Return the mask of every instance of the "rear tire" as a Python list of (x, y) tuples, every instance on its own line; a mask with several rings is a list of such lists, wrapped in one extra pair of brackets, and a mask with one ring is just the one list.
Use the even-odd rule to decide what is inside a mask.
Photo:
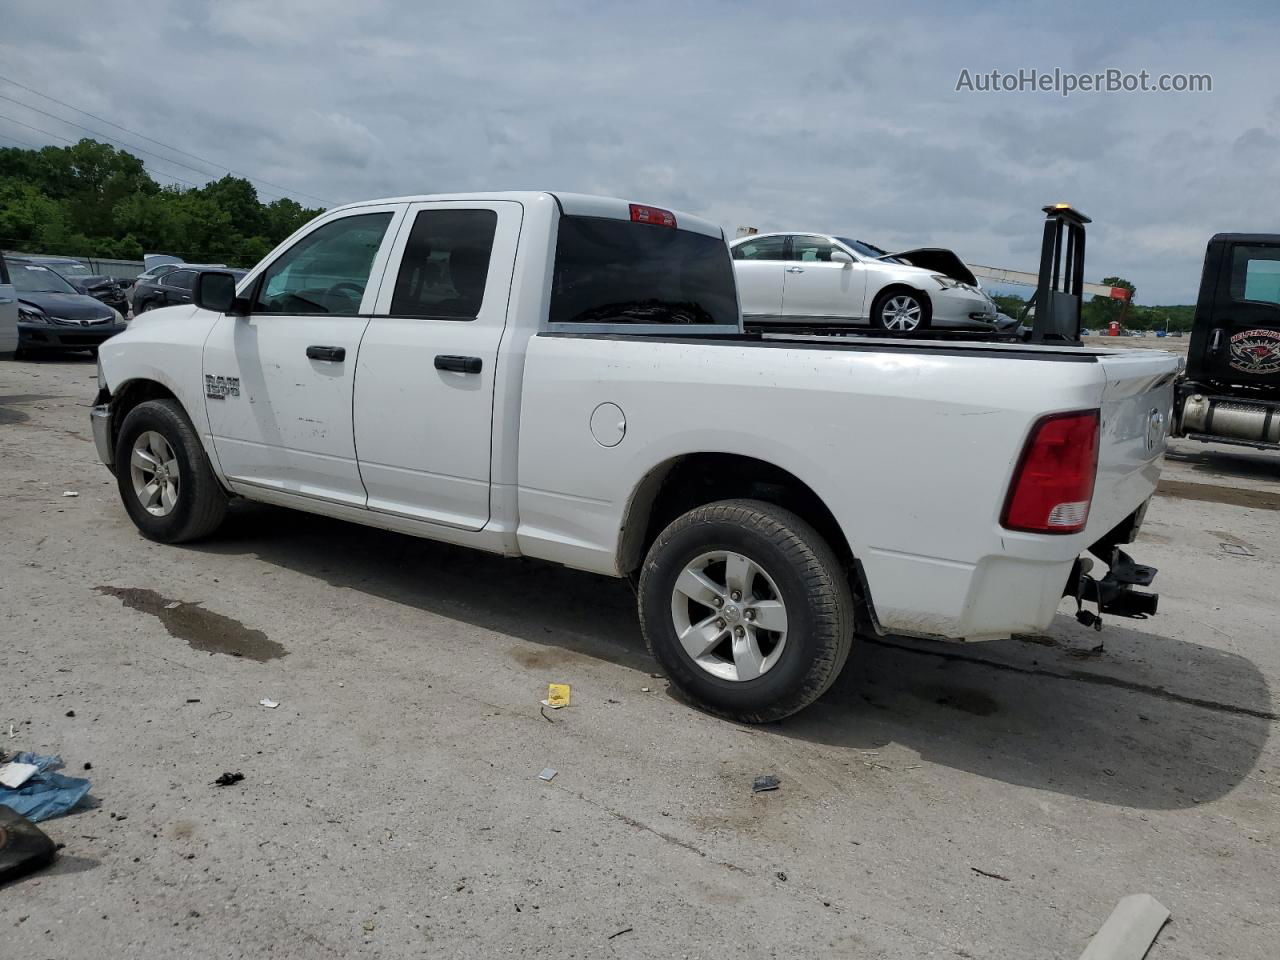
[[(130, 517), (144, 537), (164, 543), (182, 543), (208, 536), (221, 524), (226, 512), (227, 498), (213, 473), (198, 437), (181, 406), (175, 400), (151, 400), (140, 404), (129, 412), (120, 429), (115, 449), (115, 471), (120, 495)], [(156, 470), (157, 462), (164, 467), (159, 479)]]
[(847, 576), (835, 552), (809, 524), (791, 511), (763, 501), (726, 500), (699, 507), (674, 520), (655, 540), (642, 567), (639, 590), (640, 621), (647, 646), (674, 684), (691, 703), (715, 715), (747, 723), (774, 722), (805, 708), (829, 688), (845, 665), (854, 635), (855, 607)]

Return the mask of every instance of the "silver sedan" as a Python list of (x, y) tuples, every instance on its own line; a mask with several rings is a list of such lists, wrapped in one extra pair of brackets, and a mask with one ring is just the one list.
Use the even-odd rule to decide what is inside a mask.
[(935, 247), (890, 254), (866, 242), (828, 235), (800, 233), (769, 233), (748, 236), (732, 242), (731, 247), (744, 319), (748, 325), (828, 327), (869, 325), (893, 332), (909, 332), (930, 327), (996, 330), (998, 310), (971, 272), (953, 252)]

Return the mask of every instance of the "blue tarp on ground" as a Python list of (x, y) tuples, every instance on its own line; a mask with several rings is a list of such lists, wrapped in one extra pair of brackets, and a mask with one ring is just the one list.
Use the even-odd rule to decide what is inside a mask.
[(0, 803), (33, 821), (41, 821), (67, 813), (83, 800), (90, 788), (90, 781), (53, 772), (64, 766), (61, 757), (21, 752), (10, 758), (13, 762), (34, 764), (39, 770), (17, 790), (0, 786)]

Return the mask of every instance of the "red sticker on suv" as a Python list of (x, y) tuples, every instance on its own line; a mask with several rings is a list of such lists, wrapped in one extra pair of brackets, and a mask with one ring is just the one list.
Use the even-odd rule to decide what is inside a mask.
[(1264, 329), (1252, 329), (1233, 335), (1230, 340), (1230, 367), (1245, 373), (1267, 375), (1280, 372), (1280, 331)]

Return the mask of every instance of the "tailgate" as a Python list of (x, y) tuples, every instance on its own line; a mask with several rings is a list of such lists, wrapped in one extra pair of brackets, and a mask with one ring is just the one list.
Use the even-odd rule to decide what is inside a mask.
[(1154, 493), (1160, 472), (1160, 462), (1165, 450), (1172, 416), (1173, 386), (1180, 367), (1179, 358), (1163, 351), (1138, 350), (1101, 354), (1099, 359), (1106, 377), (1101, 409), (1102, 427), (1097, 478), (1087, 531), (1093, 538), (1101, 537), (1136, 510)]

